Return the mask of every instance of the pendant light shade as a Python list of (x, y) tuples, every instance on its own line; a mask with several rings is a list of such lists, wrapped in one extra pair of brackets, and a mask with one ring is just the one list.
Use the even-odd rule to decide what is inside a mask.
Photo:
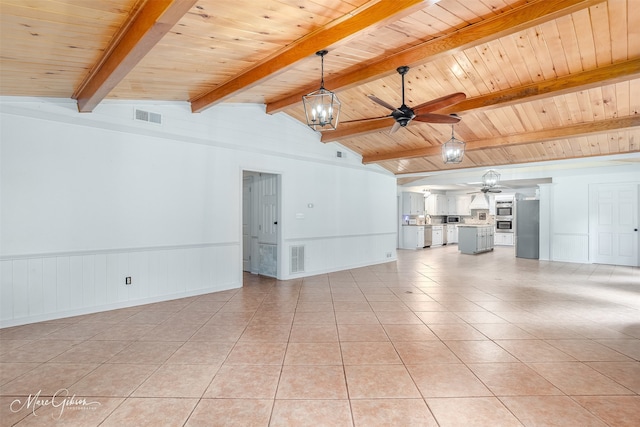
[(340, 109), (340, 102), (336, 94), (324, 88), (323, 68), (324, 60), (324, 56), (329, 52), (326, 50), (322, 50), (315, 53), (321, 57), (321, 84), (319, 89), (302, 97), (308, 126), (317, 131), (331, 130), (335, 130), (338, 124)]
[(453, 124), (452, 127), (451, 139), (442, 145), (442, 159), (445, 164), (457, 164), (462, 162), (464, 155), (466, 143), (462, 141), (455, 138), (454, 135)]
[(497, 171), (493, 170), (488, 170), (482, 177), (482, 179), (483, 187), (490, 188), (494, 187), (495, 186), (499, 183), (500, 179), (500, 175)]

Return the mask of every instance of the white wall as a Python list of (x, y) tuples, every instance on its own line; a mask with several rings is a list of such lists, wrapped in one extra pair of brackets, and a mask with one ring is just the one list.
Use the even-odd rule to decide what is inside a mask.
[[(354, 152), (341, 159), (335, 157), (336, 145), (319, 143), (319, 135), (283, 114), (268, 116), (259, 105), (236, 105), (216, 107), (199, 114), (191, 114), (188, 104), (152, 104), (104, 102), (92, 114), (78, 114), (72, 101), (1, 98), (0, 103), (1, 136), (0, 157), (0, 325), (4, 326), (238, 287), (242, 285), (241, 224), (242, 169), (274, 173), (282, 175), (282, 210), (278, 277), (284, 279), (292, 278), (288, 266), (288, 246), (304, 244), (306, 248), (305, 272), (296, 277), (395, 260), (396, 178), (375, 166), (363, 166)], [(136, 122), (132, 119), (134, 106), (163, 114), (163, 125)], [(134, 284), (125, 287), (124, 277), (131, 276)], [(295, 219), (301, 212), (305, 219)]]
[(593, 184), (616, 183), (634, 183), (640, 186), (640, 167), (634, 164), (626, 166), (603, 168), (587, 172), (579, 171), (571, 175), (565, 174), (553, 177), (553, 184), (549, 185), (548, 191), (540, 194), (549, 198), (541, 202), (544, 206), (548, 206), (549, 227), (548, 228), (549, 236), (541, 236), (541, 242), (548, 242), (550, 260), (583, 263), (589, 263), (589, 186)]

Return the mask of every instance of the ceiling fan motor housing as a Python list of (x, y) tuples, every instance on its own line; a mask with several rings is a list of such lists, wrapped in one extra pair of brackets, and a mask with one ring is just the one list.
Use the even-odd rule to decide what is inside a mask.
[(411, 120), (416, 116), (413, 110), (404, 104), (400, 108), (392, 112), (392, 116), (402, 127), (406, 127)]

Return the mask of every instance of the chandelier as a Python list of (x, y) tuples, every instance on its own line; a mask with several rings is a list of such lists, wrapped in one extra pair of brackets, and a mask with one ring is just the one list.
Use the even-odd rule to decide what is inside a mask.
[(465, 150), (465, 142), (459, 140), (454, 137), (454, 129), (452, 125), (451, 139), (442, 145), (442, 159), (445, 164), (456, 164), (460, 163), (463, 159)]
[(317, 131), (331, 130), (335, 130), (338, 124), (340, 109), (340, 102), (335, 93), (324, 88), (324, 56), (329, 52), (326, 50), (322, 50), (315, 53), (321, 57), (321, 84), (319, 90), (313, 92), (303, 96), (303, 103), (305, 111), (306, 119), (308, 126)]
[(483, 187), (487, 188), (491, 188), (498, 184), (500, 180), (500, 175), (497, 171), (493, 170), (488, 170), (482, 177), (482, 179)]

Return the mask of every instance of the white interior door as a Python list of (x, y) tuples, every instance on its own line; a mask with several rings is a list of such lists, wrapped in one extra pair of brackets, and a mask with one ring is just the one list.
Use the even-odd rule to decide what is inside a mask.
[(278, 232), (278, 176), (271, 174), (261, 174), (257, 178), (254, 188), (256, 189), (258, 201), (257, 205), (258, 217), (257, 229), (259, 252), (259, 265), (258, 272), (260, 274), (272, 277), (277, 277), (277, 254)]
[(638, 184), (598, 184), (591, 186), (590, 192), (590, 250), (592, 262), (617, 265), (638, 266)]
[(252, 199), (251, 194), (252, 190), (253, 176), (249, 175), (245, 175), (243, 178), (242, 226), (243, 258), (243, 271), (251, 271), (251, 231), (252, 203)]
[(268, 244), (277, 244), (277, 225), (278, 221), (277, 214), (277, 176), (270, 174), (260, 174), (258, 185), (259, 199), (259, 214), (258, 237), (259, 243)]

